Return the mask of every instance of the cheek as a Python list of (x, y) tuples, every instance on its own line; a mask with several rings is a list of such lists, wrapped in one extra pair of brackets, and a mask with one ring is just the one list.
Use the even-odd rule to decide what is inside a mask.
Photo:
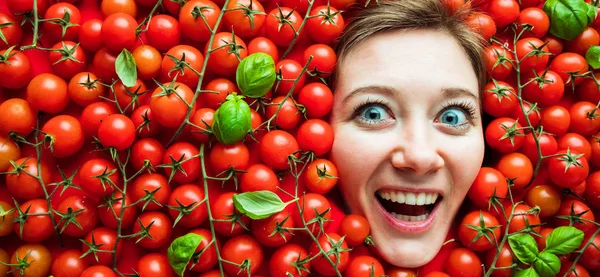
[[(483, 160), (484, 152), (483, 138), (480, 139), (474, 139), (469, 141), (465, 141), (464, 144), (472, 147), (455, 147), (449, 155), (451, 157), (451, 162), (448, 166), (453, 177), (454, 189), (456, 193), (465, 194), (470, 188), (480, 169)], [(451, 144), (457, 146), (458, 144)]]

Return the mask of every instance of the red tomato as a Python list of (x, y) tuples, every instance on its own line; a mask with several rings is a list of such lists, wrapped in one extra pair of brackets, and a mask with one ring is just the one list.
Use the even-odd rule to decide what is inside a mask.
[[(46, 277), (50, 271), (52, 260), (50, 251), (47, 247), (40, 244), (24, 244), (17, 248), (13, 254), (10, 261), (11, 266), (12, 276), (17, 277)], [(23, 264), (28, 265), (23, 267)]]
[[(26, 242), (41, 242), (51, 237), (54, 233), (53, 223), (48, 213), (48, 203), (43, 199), (33, 199), (21, 204), (17, 212), (20, 211), (13, 224), (14, 231), (19, 237), (21, 239)], [(38, 214), (36, 215), (29, 215), (23, 216), (21, 213), (26, 214)]]
[(162, 159), (162, 164), (165, 165), (164, 170), (169, 179), (181, 184), (186, 183), (191, 183), (197, 180), (201, 175), (201, 163), (198, 157), (200, 153), (198, 148), (196, 148), (193, 144), (185, 142), (177, 142), (170, 146), (165, 152)]
[(137, 134), (141, 137), (148, 137), (153, 136), (159, 133), (161, 127), (153, 118), (151, 110), (149, 105), (142, 105), (133, 111), (131, 115), (131, 119), (134, 125)]
[(306, 187), (311, 191), (324, 195), (334, 188), (338, 181), (339, 176), (337, 168), (330, 160), (324, 159), (316, 159), (309, 164), (305, 169), (303, 176), (305, 180)]
[(35, 76), (27, 86), (26, 94), (26, 98), (33, 108), (39, 110), (52, 114), (58, 113), (64, 110), (67, 106), (69, 102), (69, 96), (67, 92), (67, 83), (60, 77), (56, 75), (48, 73), (42, 73), (42, 74)]
[(499, 171), (490, 167), (482, 167), (479, 172), (468, 192), (469, 199), (479, 208), (488, 211), (492, 206), (493, 202), (490, 203), (493, 197), (502, 199), (507, 196), (508, 190), (508, 184), (505, 176)]
[(266, 37), (273, 41), (277, 46), (288, 47), (295, 36), (296, 31), (300, 30), (300, 26), (303, 20), (300, 14), (295, 10), (289, 7), (282, 6), (271, 10), (267, 15), (264, 25)]
[[(177, 82), (173, 83), (165, 83), (155, 89), (155, 90), (152, 94), (150, 102), (150, 108), (156, 121), (162, 126), (175, 128), (180, 126), (184, 121), (187, 115), (190, 103), (194, 112), (196, 103), (192, 103), (194, 92), (187, 85)], [(193, 113), (189, 115), (193, 117)]]
[(240, 188), (242, 192), (260, 191), (265, 190), (271, 191), (276, 193), (278, 191), (279, 181), (277, 176), (273, 170), (269, 167), (263, 164), (255, 164), (247, 168), (246, 172), (241, 175), (240, 184)]
[(482, 35), (485, 40), (490, 39), (495, 34), (497, 30), (497, 26), (492, 17), (487, 14), (478, 12), (473, 12), (468, 15), (465, 21), (469, 27), (477, 32)]
[(514, 21), (519, 17), (520, 13), (520, 8), (518, 2), (514, 0), (491, 0), (487, 8), (487, 12), (494, 20), (498, 28), (503, 28), (508, 25)]
[(172, 222), (168, 216), (161, 212), (152, 211), (150, 212), (142, 213), (138, 218), (138, 222), (133, 227), (133, 232), (137, 233), (144, 229), (147, 235), (136, 244), (148, 249), (155, 249), (163, 246), (170, 241), (172, 230)]
[[(580, 264), (575, 264), (572, 262), (566, 262), (562, 264), (561, 265), (561, 269), (557, 275), (557, 276), (572, 277), (590, 277), (590, 275), (586, 269)], [(570, 269), (574, 267), (573, 271)]]
[(584, 57), (589, 48), (593, 46), (597, 46), (600, 42), (600, 36), (598, 32), (593, 27), (589, 26), (584, 29), (582, 33), (581, 33), (573, 39), (569, 41), (565, 41), (565, 45), (566, 51), (576, 53)]
[(385, 275), (384, 269), (381, 263), (376, 259), (374, 257), (361, 255), (363, 256), (358, 256), (353, 258), (349, 263), (347, 268), (346, 268), (344, 276), (351, 277), (360, 277), (381, 276)]
[(278, 74), (278, 81), (276, 81), (277, 88), (275, 92), (277, 95), (284, 96), (289, 94), (292, 90), (292, 86), (296, 83), (292, 93), (294, 97), (298, 94), (304, 85), (306, 77), (304, 73), (302, 72), (303, 66), (297, 62), (291, 59), (285, 59), (279, 61), (276, 65), (276, 71)]
[(263, 250), (259, 243), (253, 238), (247, 235), (239, 235), (241, 236), (236, 236), (228, 240), (224, 245), (221, 254), (223, 259), (234, 263), (241, 264), (246, 260), (249, 265), (248, 269), (242, 270), (237, 266), (227, 263), (223, 264), (223, 267), (228, 274), (232, 276), (247, 276), (248, 272), (253, 275), (260, 268), (264, 258)]
[(581, 77), (588, 69), (588, 64), (584, 57), (576, 53), (566, 52), (560, 54), (553, 59), (550, 64), (550, 70), (557, 72), (567, 86), (573, 84), (578, 85), (585, 79)]
[(101, 31), (103, 41), (107, 48), (115, 53), (119, 53), (124, 49), (132, 50), (137, 41), (135, 30), (138, 27), (134, 17), (125, 13), (119, 12), (107, 16), (104, 20)]
[(235, 209), (232, 197), (236, 193), (230, 192), (226, 193), (221, 193), (216, 200), (210, 202), (213, 219), (220, 220), (213, 223), (214, 228), (216, 233), (221, 235), (230, 237), (238, 235), (244, 232), (245, 229), (249, 229), (250, 223), (250, 218), (242, 214), (236, 209)]
[(273, 130), (264, 135), (260, 144), (260, 155), (263, 162), (267, 165), (275, 169), (284, 170), (289, 168), (288, 161), (288, 156), (293, 154), (297, 155), (296, 152), (299, 151), (299, 147), (295, 138), (288, 132), (281, 130)]
[(325, 116), (329, 113), (333, 105), (333, 94), (327, 85), (320, 83), (314, 82), (316, 83), (310, 83), (304, 86), (300, 91), (298, 95), (298, 103), (302, 105), (306, 108), (306, 114), (308, 118), (316, 118)]
[(104, 45), (102, 38), (102, 29), (103, 21), (98, 19), (91, 19), (86, 21), (82, 24), (78, 34), (79, 38), (80, 45), (86, 50), (91, 53), (93, 53), (101, 49)]
[[(347, 244), (345, 241), (339, 242), (343, 239), (337, 233), (326, 233), (318, 236), (318, 247), (315, 241), (311, 243), (309, 251), (311, 256), (318, 256), (311, 261), (311, 267), (318, 273), (327, 276), (332, 276), (336, 275), (336, 272), (344, 272), (348, 265), (350, 257), (349, 249)], [(320, 251), (319, 246), (326, 253), (332, 253), (326, 256), (320, 252)], [(335, 255), (334, 256), (334, 252), (339, 254)], [(333, 267), (330, 262), (333, 262)]]
[[(161, 64), (161, 78), (164, 79), (163, 82), (169, 82), (175, 80), (186, 85), (188, 89), (195, 89), (198, 84), (199, 76), (197, 72), (201, 72), (204, 61), (204, 55), (197, 48), (187, 45), (176, 45), (169, 49), (165, 56), (163, 58)], [(191, 103), (191, 98), (184, 97), (187, 103)], [(167, 90), (167, 96), (172, 92)], [(177, 87), (177, 83), (173, 86), (173, 87)], [(169, 85), (165, 83), (164, 86)]]
[(269, 264), (269, 272), (271, 277), (287, 277), (291, 276), (296, 277), (307, 277), (311, 268), (311, 264), (308, 261), (298, 264), (301, 261), (308, 259), (308, 254), (305, 249), (298, 245), (289, 243), (277, 248), (271, 257)]
[(521, 72), (526, 74), (531, 72), (532, 70), (536, 71), (544, 70), (549, 60), (550, 55), (548, 52), (548, 47), (544, 45), (543, 46), (544, 42), (537, 38), (523, 38), (516, 42), (515, 46), (516, 52), (516, 58), (521, 60), (520, 66)]
[(145, 164), (148, 164), (148, 168), (155, 168), (162, 163), (163, 158), (165, 151), (164, 147), (160, 142), (155, 139), (151, 138), (142, 138), (134, 143), (131, 149), (131, 164), (136, 171), (138, 171), (144, 168)]
[(96, 210), (96, 204), (94, 201), (87, 197), (77, 195), (73, 195), (62, 200), (56, 210), (59, 220), (59, 227), (64, 234), (74, 237), (83, 237), (95, 228), (99, 219)]
[(519, 261), (513, 253), (508, 243), (504, 243), (499, 252), (497, 249), (492, 249), (486, 252), (484, 260), (487, 271), (491, 266), (496, 258), (496, 262), (492, 265), (498, 268), (507, 268), (494, 270), (491, 274), (492, 277), (509, 277), (513, 276), (515, 270), (507, 267), (511, 267), (513, 263), (517, 263)]
[(294, 228), (294, 221), (290, 218), (290, 214), (286, 209), (281, 211), (267, 218), (253, 221), (251, 227), (251, 232), (254, 238), (262, 245), (270, 247), (279, 247), (289, 242), (292, 237), (293, 232), (283, 228)]
[[(600, 251), (596, 246), (600, 245), (600, 234), (596, 234), (593, 239), (589, 236), (585, 238), (580, 249), (582, 249), (583, 251), (580, 261), (585, 268), (589, 270), (600, 270)], [(589, 245), (583, 250), (583, 245), (589, 241), (591, 238), (593, 243)]]
[(114, 54), (105, 47), (103, 47), (95, 52), (92, 64), (93, 66), (93, 72), (105, 83), (112, 83), (113, 79), (118, 79), (116, 72), (115, 65), (118, 54)]
[(529, 189), (525, 197), (525, 203), (532, 207), (538, 206), (540, 209), (540, 217), (547, 218), (555, 215), (558, 211), (560, 207), (561, 203), (561, 196), (559, 191), (554, 186), (546, 185), (538, 185)]
[(544, 131), (555, 135), (556, 136), (561, 136), (565, 134), (569, 128), (571, 118), (569, 111), (565, 108), (559, 105), (553, 105), (555, 106), (548, 107), (542, 110), (541, 123)]
[(365, 217), (357, 214), (351, 214), (344, 216), (341, 222), (339, 231), (340, 235), (345, 237), (345, 242), (347, 242), (350, 247), (358, 246), (363, 244), (368, 235), (370, 235), (370, 226), (368, 222)]
[(333, 144), (334, 134), (330, 124), (320, 119), (309, 119), (300, 125), (296, 135), (299, 146), (303, 151), (312, 151), (317, 157), (322, 156), (329, 152)]
[(162, 51), (166, 51), (179, 44), (181, 37), (181, 32), (180, 28), (179, 23), (175, 18), (169, 15), (162, 14), (158, 14), (153, 16), (148, 25), (145, 35), (147, 41), (149, 45), (154, 46), (157, 50)]
[(138, 78), (142, 80), (150, 80), (157, 77), (161, 70), (162, 56), (160, 52), (154, 47), (149, 45), (140, 45), (133, 50), (132, 54), (136, 63)]
[(600, 199), (600, 171), (595, 171), (588, 175), (586, 180), (585, 193), (585, 198), (588, 204), (596, 209), (600, 209), (600, 201), (595, 201)]
[[(132, 225), (137, 217), (137, 209), (135, 206), (131, 206), (133, 202), (132, 203), (131, 197), (127, 193), (124, 198), (122, 192), (117, 191), (109, 197), (104, 197), (105, 201), (98, 206), (97, 211), (99, 217), (103, 225), (116, 230), (119, 224), (115, 215), (121, 218), (121, 227), (126, 228)], [(123, 209), (124, 206), (128, 208)]]
[(496, 167), (506, 178), (511, 179), (513, 184), (512, 189), (515, 190), (519, 190), (524, 189), (526, 185), (530, 182), (533, 175), (533, 166), (531, 162), (527, 156), (523, 154), (516, 152), (506, 154), (501, 157)]
[[(521, 231), (529, 225), (532, 229), (539, 233), (541, 228), (540, 226), (541, 220), (540, 222), (539, 214), (533, 212), (531, 207), (525, 204), (519, 203), (514, 208), (514, 214), (512, 214), (512, 219), (508, 227), (509, 231), (509, 234)], [(504, 207), (504, 213), (497, 216), (498, 221), (503, 225), (503, 231), (506, 227), (507, 218), (511, 217), (511, 212), (513, 208), (510, 203)]]
[(564, 218), (574, 217), (574, 223), (571, 225), (587, 234), (593, 232), (596, 227), (593, 222), (595, 221), (595, 217), (593, 212), (584, 202), (577, 200), (570, 199), (562, 202), (554, 220), (554, 224), (558, 227), (559, 226), (570, 226), (570, 219), (558, 218), (559, 216)]
[(45, 133), (45, 137), (50, 140), (50, 149), (52, 150), (55, 157), (62, 158), (70, 156), (78, 152), (83, 147), (84, 141), (84, 136), (81, 124), (76, 118), (68, 115), (59, 115), (52, 118), (45, 123), (41, 130)]
[(508, 83), (501, 81), (496, 81), (492, 82), (488, 82), (483, 89), (483, 110), (488, 114), (495, 117), (509, 117), (517, 107), (520, 108), (519, 103), (516, 96), (517, 94), (514, 88)]
[(205, 88), (204, 87), (205, 92), (202, 92), (199, 96), (199, 101), (204, 104), (202, 105), (211, 109), (216, 110), (220, 107), (222, 103), (226, 101), (226, 97), (231, 93), (240, 91), (236, 84), (228, 79), (224, 78), (215, 78), (207, 84)]
[(169, 263), (169, 260), (165, 254), (157, 253), (150, 253), (143, 256), (138, 260), (137, 265), (137, 271), (140, 277), (150, 276), (154, 276), (171, 277), (176, 275)]
[(558, 186), (566, 188), (573, 188), (582, 183), (587, 177), (589, 173), (589, 166), (587, 160), (582, 156), (585, 154), (580, 154), (577, 152), (572, 152), (568, 150), (561, 150), (556, 153), (557, 156), (551, 157), (548, 166), (550, 179)]
[(574, 152), (583, 153), (585, 158), (589, 161), (591, 157), (592, 153), (591, 146), (587, 139), (579, 134), (573, 133), (567, 133), (559, 138), (558, 143), (559, 150), (563, 150), (570, 149)]
[[(537, 38), (541, 38), (547, 34), (550, 24), (549, 18), (547, 14), (541, 9), (536, 7), (529, 7), (522, 9), (516, 22), (516, 23), (522, 25), (526, 24), (530, 25), (529, 29), (524, 33), (527, 36), (532, 36)], [(519, 32), (524, 28), (520, 26), (516, 31)]]
[(533, 103), (536, 103), (543, 108), (558, 104), (564, 93), (564, 83), (560, 75), (550, 69), (544, 72), (538, 72), (539, 77), (532, 78), (536, 80), (531, 82), (524, 87), (522, 92), (525, 99)]
[(209, 141), (209, 137), (211, 128), (213, 123), (213, 119), (215, 110), (208, 108), (201, 108), (196, 111), (193, 117), (189, 118), (191, 123), (199, 127), (193, 127), (192, 133), (192, 137), (194, 137), (198, 143), (205, 143)]
[[(491, 214), (482, 210), (475, 210), (465, 215), (461, 222), (457, 232), (458, 234), (458, 238), (462, 245), (473, 251), (480, 252), (486, 251), (494, 248), (497, 246), (497, 242), (501, 239), (501, 231), (499, 221)], [(468, 226), (473, 226), (479, 229), (474, 229)]]
[(583, 136), (588, 137), (594, 134), (600, 130), (600, 111), (596, 108), (596, 104), (584, 101), (580, 101), (572, 105), (569, 110), (570, 118), (569, 131), (577, 133)]
[(117, 277), (113, 270), (106, 266), (100, 265), (96, 265), (90, 267), (83, 271), (83, 272), (80, 277)]
[[(117, 260), (121, 257), (123, 249), (123, 243), (119, 243), (115, 249), (115, 244), (117, 239), (117, 235), (116, 231), (105, 227), (98, 227), (85, 236), (85, 243), (82, 243), (82, 252), (86, 253), (90, 248), (105, 251), (112, 251), (116, 250), (116, 254)], [(90, 265), (112, 265), (113, 257), (113, 252), (96, 252), (96, 254), (90, 252), (85, 257)]]
[(276, 64), (279, 60), (279, 51), (276, 44), (269, 39), (265, 37), (257, 37), (252, 39), (248, 45), (248, 55), (256, 53), (264, 53), (270, 55), (273, 59)]
[(234, 1), (230, 1), (227, 6), (228, 12), (225, 13), (223, 17), (223, 24), (227, 30), (232, 32), (244, 39), (253, 38), (262, 30), (266, 15), (263, 6), (259, 1), (241, 0)]
[(299, 123), (301, 114), (298, 109), (294, 101), (291, 97), (286, 98), (283, 96), (277, 96), (270, 102), (266, 108), (266, 117), (270, 119), (270, 118), (274, 118), (275, 124), (285, 130), (289, 130), (294, 128)]
[(52, 46), (52, 51), (48, 53), (48, 58), (53, 72), (64, 79), (68, 80), (77, 74), (85, 70), (87, 63), (87, 59), (83, 49), (73, 41), (62, 41)]
[(98, 129), (98, 137), (101, 143), (105, 147), (114, 147), (118, 151), (122, 151), (128, 149), (133, 143), (135, 139), (135, 127), (131, 119), (124, 115), (118, 114), (113, 114), (104, 118)]
[(215, 35), (212, 44), (209, 48), (209, 43), (207, 43), (204, 49), (204, 54), (206, 55), (210, 48), (212, 52), (211, 52), (208, 63), (208, 69), (216, 75), (227, 77), (235, 76), (236, 71), (239, 64), (248, 54), (247, 51), (247, 47), (244, 41), (238, 36), (228, 32), (220, 32)]
[[(307, 193), (300, 197), (299, 202), (301, 213), (299, 213), (297, 209), (293, 209), (293, 218), (296, 226), (302, 226), (320, 216), (321, 220), (325, 220), (323, 224), (323, 229), (327, 229), (331, 222), (329, 221), (333, 215), (330, 210), (331, 206), (330, 202), (322, 195), (315, 193)], [(317, 222), (314, 222), (306, 225), (309, 231), (315, 236), (321, 233), (320, 226)]]
[(35, 178), (32, 176), (41, 176), (42, 181), (47, 190), (49, 189), (48, 185), (51, 183), (52, 177), (52, 172), (46, 163), (42, 162), (39, 166), (40, 171), (38, 171), (38, 160), (33, 157), (25, 157), (13, 161), (14, 165), (10, 165), (7, 170), (6, 179), (6, 186), (11, 193), (15, 197), (28, 200), (44, 196), (44, 190), (37, 177)]
[(205, 194), (204, 189), (194, 184), (183, 184), (174, 189), (170, 195), (168, 201), (169, 213), (176, 226), (178, 224), (187, 228), (193, 228), (202, 225), (208, 218), (206, 204), (202, 202), (205, 201)]
[(335, 7), (325, 5), (311, 8), (310, 17), (306, 23), (306, 31), (313, 42), (324, 44), (332, 44), (341, 34), (345, 26), (344, 19), (341, 12)]
[(146, 86), (140, 79), (136, 79), (136, 81), (134, 85), (130, 87), (125, 86), (120, 79), (113, 87), (114, 95), (113, 99), (116, 98), (119, 109), (123, 111), (122, 113), (126, 113), (128, 114), (141, 104), (145, 104), (147, 99), (150, 97), (150, 93), (147, 90)]
[(522, 145), (524, 138), (524, 133), (521, 126), (518, 121), (505, 117), (494, 119), (488, 126), (485, 131), (485, 140), (491, 148), (499, 152), (504, 153), (514, 152)]
[(473, 251), (466, 248), (457, 248), (452, 250), (446, 262), (444, 267), (446, 272), (448, 272), (450, 276), (457, 277), (462, 276), (466, 277), (467, 276), (478, 277), (482, 275), (482, 271), (481, 262), (478, 256)]
[(83, 254), (80, 250), (71, 249), (63, 252), (55, 258), (52, 264), (51, 272), (53, 277), (80, 277), (86, 268), (88, 268), (88, 264), (86, 260), (79, 257)]
[(146, 173), (138, 176), (133, 183), (133, 186), (131, 191), (134, 202), (138, 202), (137, 206), (143, 210), (148, 210), (152, 211), (161, 209), (167, 202), (171, 193), (171, 188), (167, 179), (162, 174), (154, 173)]
[(7, 137), (10, 132), (14, 132), (25, 137), (32, 133), (36, 124), (36, 113), (29, 103), (23, 99), (13, 98), (0, 103), (0, 135)]
[(101, 196), (101, 195), (108, 196), (115, 190), (115, 187), (120, 187), (120, 174), (115, 165), (110, 161), (100, 158), (95, 158), (87, 161), (83, 164), (78, 172), (79, 176), (80, 187), (92, 195)]
[(8, 49), (0, 50), (0, 55), (4, 56), (1, 58), (3, 61), (0, 65), (0, 75), (4, 77), (1, 86), (6, 88), (13, 89), (22, 88), (26, 86), (31, 80), (33, 76), (32, 71), (31, 64), (28, 57), (22, 52), (15, 50), (8, 51)]
[(20, 24), (11, 14), (7, 13), (0, 13), (0, 26), (5, 26), (1, 29), (4, 36), (4, 40), (0, 40), (0, 49), (4, 49), (8, 48), (13, 45), (17, 45), (21, 42), (22, 36), (22, 29)]
[(101, 97), (105, 97), (105, 88), (99, 81), (95, 74), (88, 72), (79, 72), (74, 75), (70, 80), (68, 84), (68, 93), (71, 100), (80, 106), (85, 107), (93, 103), (101, 101)]
[[(4, 201), (0, 201), (0, 214), (0, 222), (7, 222), (10, 224), (4, 224), (0, 225), (0, 237), (8, 236), (8, 235), (12, 234), (13, 230), (12, 225), (9, 223), (12, 223), (17, 216), (17, 212), (14, 210), (14, 205)], [(0, 273), (3, 273), (2, 272), (0, 268)], [(0, 266), (1, 269), (2, 267), (3, 266)]]
[[(220, 6), (216, 5), (213, 1), (207, 0), (192, 0), (187, 2), (182, 6), (176, 4), (177, 11), (181, 9), (179, 13), (179, 20), (183, 34), (195, 41), (202, 42), (208, 41), (211, 35), (211, 30), (215, 27), (218, 17), (221, 12)], [(223, 24), (219, 24), (217, 31), (218, 32)], [(199, 12), (198, 17), (194, 14)], [(166, 2), (171, 2), (166, 0), (165, 5), (166, 7)]]
[(116, 114), (117, 110), (114, 106), (109, 104), (105, 102), (97, 102), (90, 104), (84, 108), (79, 119), (82, 127), (87, 138), (88, 137), (97, 136), (100, 124), (104, 118), (111, 114)]

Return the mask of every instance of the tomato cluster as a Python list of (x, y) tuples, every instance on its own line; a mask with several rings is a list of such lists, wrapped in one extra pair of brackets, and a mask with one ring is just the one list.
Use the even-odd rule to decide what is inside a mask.
[[(0, 244), (0, 277), (7, 276), (174, 276), (185, 271), (185, 276), (411, 276), (506, 276), (535, 267), (519, 260), (509, 237), (524, 233), (532, 233), (540, 252), (553, 243), (546, 239), (559, 226), (573, 226), (585, 234), (576, 252), (559, 255), (561, 276), (593, 276), (600, 273), (600, 232), (594, 215), (600, 211), (600, 110), (600, 91), (590, 49), (600, 44), (598, 17), (573, 39), (563, 39), (551, 34), (551, 21), (541, 0), (442, 0), (451, 11), (467, 4), (475, 10), (465, 21), (488, 41), (483, 55), (490, 80), (482, 89), (482, 106), (486, 116), (487, 161), (474, 182), (449, 241), (432, 263), (419, 270), (395, 268), (377, 257), (369, 237), (370, 227), (364, 216), (343, 213), (337, 192), (338, 170), (327, 157), (333, 142), (333, 132), (326, 118), (332, 108), (333, 96), (327, 80), (335, 70), (336, 56), (332, 46), (356, 11), (377, 1), (335, 0), (255, 0), (8, 0), (0, 6)], [(241, 61), (254, 53), (264, 53), (274, 59), (277, 83), (261, 98), (243, 98), (251, 107), (252, 130), (243, 141), (231, 144), (220, 143), (212, 132), (215, 113), (231, 94), (240, 94), (235, 74)], [(260, 219), (235, 198), (251, 192), (270, 192), (286, 206)], [(177, 240), (187, 234), (197, 235), (190, 253), (185, 254)], [(175, 262), (173, 251), (189, 260)]]

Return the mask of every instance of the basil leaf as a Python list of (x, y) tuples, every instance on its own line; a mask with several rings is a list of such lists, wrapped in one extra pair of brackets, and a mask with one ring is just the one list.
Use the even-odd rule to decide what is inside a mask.
[(531, 235), (527, 234), (514, 234), (508, 237), (508, 241), (510, 246), (514, 253), (521, 262), (528, 264), (532, 263), (536, 258), (539, 252), (537, 244), (535, 240)]
[(126, 87), (130, 87), (134, 86), (137, 80), (137, 69), (135, 61), (132, 55), (127, 49), (123, 49), (117, 58), (115, 62), (115, 66), (116, 72), (119, 78)]
[(571, 253), (579, 247), (583, 241), (584, 237), (584, 232), (574, 227), (570, 226), (562, 226), (556, 228), (550, 233), (546, 239), (546, 247), (543, 252), (547, 252), (558, 255), (565, 255)]
[(264, 96), (272, 87), (276, 80), (276, 74), (275, 63), (272, 57), (268, 54), (259, 52), (248, 56), (238, 65), (236, 73), (236, 82), (243, 95), (253, 98), (258, 98)]
[(237, 143), (243, 139), (252, 128), (251, 115), (251, 111), (249, 105), (243, 100), (243, 96), (239, 96), (235, 93), (228, 95), (225, 102), (216, 110), (213, 116), (213, 123), (211, 128), (213, 133), (218, 141), (224, 144), (229, 145)]
[(544, 251), (539, 254), (537, 258), (533, 264), (535, 270), (540, 276), (545, 277), (553, 277), (557, 275), (560, 270), (561, 262), (559, 258), (554, 254)]
[(515, 277), (539, 277), (538, 273), (531, 267), (520, 271), (515, 274)]
[(586, 53), (585, 57), (587, 62), (592, 68), (596, 69), (600, 68), (600, 46), (591, 46)]
[(555, 36), (570, 41), (583, 32), (583, 29), (593, 22), (589, 20), (589, 9), (587, 3), (583, 0), (547, 0), (543, 7), (544, 12), (550, 17), (550, 25), (549, 32)]
[(189, 233), (185, 235), (180, 237), (179, 237), (173, 241), (168, 249), (168, 253), (167, 254), (169, 263), (173, 269), (179, 276), (183, 276), (189, 262), (198, 247), (204, 238), (200, 235), (193, 233)]
[(597, 15), (598, 9), (598, 8), (590, 4), (586, 3), (586, 4), (588, 8), (587, 14), (588, 20), (588, 27), (594, 21)]
[(262, 191), (247, 192), (233, 195), (233, 201), (236, 208), (241, 212), (245, 214), (253, 220), (266, 218), (285, 209), (288, 204), (283, 202), (278, 195), (270, 191), (263, 190)]

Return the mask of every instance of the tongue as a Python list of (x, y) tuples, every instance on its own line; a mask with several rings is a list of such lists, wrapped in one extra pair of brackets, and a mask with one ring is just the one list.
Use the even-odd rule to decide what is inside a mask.
[(402, 204), (387, 200), (383, 199), (379, 199), (383, 207), (389, 212), (393, 212), (397, 214), (405, 215), (410, 216), (419, 216), (427, 213), (427, 205), (412, 205)]

